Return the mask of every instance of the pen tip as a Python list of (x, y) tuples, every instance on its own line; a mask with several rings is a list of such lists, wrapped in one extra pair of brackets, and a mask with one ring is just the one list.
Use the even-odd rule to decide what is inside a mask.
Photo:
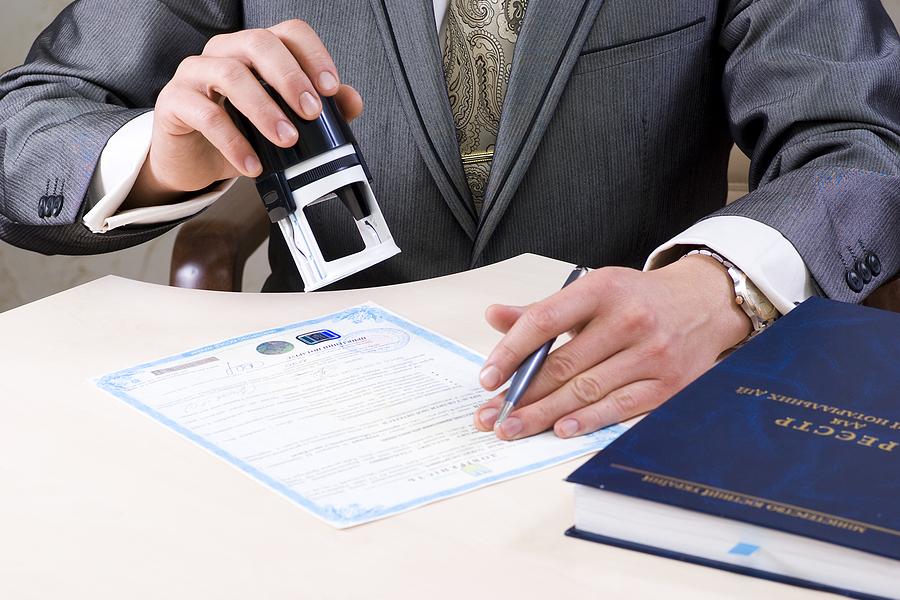
[(497, 431), (505, 420), (512, 410), (514, 406), (514, 404), (510, 402), (505, 402), (501, 409), (496, 421), (495, 421), (493, 429)]

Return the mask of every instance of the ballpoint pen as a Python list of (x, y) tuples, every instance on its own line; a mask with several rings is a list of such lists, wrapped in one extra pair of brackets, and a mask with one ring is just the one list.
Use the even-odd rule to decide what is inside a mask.
[[(513, 377), (506, 395), (503, 406), (494, 425), (495, 431), (511, 412), (524, 394), (533, 378), (539, 371), (556, 339), (554, 337), (525, 359), (515, 373)], [(587, 267), (577, 266), (568, 277), (562, 287), (564, 288), (582, 277), (590, 271)]]

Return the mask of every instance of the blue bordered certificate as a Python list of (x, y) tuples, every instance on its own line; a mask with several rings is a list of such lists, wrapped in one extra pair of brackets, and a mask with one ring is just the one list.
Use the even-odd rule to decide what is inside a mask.
[(344, 528), (375, 520), (560, 463), (603, 448), (625, 430), (618, 425), (584, 437), (562, 441), (550, 433), (515, 442), (501, 442), (492, 434), (479, 432), (472, 426), (473, 411), (490, 396), (478, 386), (478, 373), (484, 358), (460, 345), (371, 303), (319, 318), (232, 339), (106, 375), (95, 384), (211, 452), (335, 527)]

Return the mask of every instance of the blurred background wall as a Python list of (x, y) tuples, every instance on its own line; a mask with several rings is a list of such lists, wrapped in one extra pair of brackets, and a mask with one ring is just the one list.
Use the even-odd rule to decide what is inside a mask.
[[(157, 283), (167, 283), (172, 246), (177, 230), (144, 245), (117, 253), (90, 257), (47, 257), (20, 250), (0, 241), (0, 312), (108, 274), (112, 274)], [(22, 63), (33, 40), (69, 2), (65, 0), (3, 0), (0, 13), (0, 73)], [(264, 246), (254, 254), (247, 266), (244, 277), (244, 289), (250, 291), (259, 290), (268, 272)], [(900, 23), (900, 0), (883, 0), (895, 23)], [(739, 172), (745, 168), (736, 163)]]

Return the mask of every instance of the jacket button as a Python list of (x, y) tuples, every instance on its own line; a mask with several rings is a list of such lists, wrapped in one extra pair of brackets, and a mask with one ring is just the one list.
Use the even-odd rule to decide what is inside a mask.
[(855, 265), (855, 269), (861, 276), (863, 280), (864, 284), (868, 284), (872, 280), (873, 276), (869, 268), (864, 260), (858, 260)]
[(860, 274), (855, 270), (848, 270), (846, 273), (846, 281), (850, 289), (855, 293), (859, 293), (863, 289), (864, 285), (863, 280)]
[(877, 276), (881, 273), (882, 267), (879, 257), (875, 253), (867, 252), (865, 257), (865, 261), (871, 273), (875, 276)]

